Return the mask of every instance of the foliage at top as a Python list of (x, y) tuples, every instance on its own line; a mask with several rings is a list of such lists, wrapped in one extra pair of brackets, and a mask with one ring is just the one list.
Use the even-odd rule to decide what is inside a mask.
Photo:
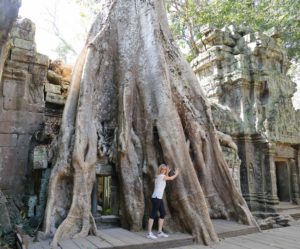
[(195, 42), (201, 37), (199, 30), (201, 26), (208, 23), (218, 28), (224, 27), (225, 25), (234, 24), (238, 25), (245, 24), (255, 31), (265, 31), (273, 27), (277, 27), (281, 33), (282, 45), (287, 49), (289, 57), (299, 62), (300, 56), (300, 0), (166, 0), (168, 13), (171, 29), (180, 47), (186, 52), (188, 61), (193, 59), (198, 54), (197, 47)]

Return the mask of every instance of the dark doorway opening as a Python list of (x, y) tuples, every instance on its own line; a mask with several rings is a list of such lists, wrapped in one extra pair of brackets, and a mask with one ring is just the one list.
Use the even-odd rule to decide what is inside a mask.
[(97, 210), (103, 215), (108, 215), (112, 214), (111, 192), (111, 176), (98, 176), (97, 197), (98, 207), (100, 207), (100, 210)]
[(290, 181), (289, 168), (287, 162), (275, 162), (276, 168), (276, 174), (277, 194), (280, 202), (290, 202), (291, 200), (291, 192)]

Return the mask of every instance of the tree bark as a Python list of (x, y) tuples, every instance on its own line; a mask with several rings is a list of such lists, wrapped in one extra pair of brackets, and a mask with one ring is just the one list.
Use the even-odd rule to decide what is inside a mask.
[(217, 135), (212, 119), (209, 105), (190, 66), (181, 56), (169, 31), (164, 8), (160, 0), (105, 0), (102, 9), (91, 29), (86, 44), (75, 66), (70, 92), (64, 112), (60, 137), (58, 143), (58, 155), (50, 180), (47, 206), (44, 223), (46, 235), (54, 235), (53, 242), (54, 247), (63, 238), (82, 236), (97, 232), (91, 212), (91, 192), (95, 177), (95, 164), (104, 157), (108, 158), (109, 162), (115, 165), (120, 184), (122, 224), (132, 230), (141, 230), (144, 217), (150, 207), (146, 205), (153, 188), (153, 178), (159, 164), (164, 162), (180, 170), (180, 174), (167, 189), (165, 202), (169, 211), (168, 219), (173, 218), (174, 222), (169, 224), (170, 229), (191, 232), (198, 242), (209, 243), (218, 239), (210, 218), (220, 218), (233, 219), (246, 224), (256, 224), (244, 200), (235, 187), (222, 154)]

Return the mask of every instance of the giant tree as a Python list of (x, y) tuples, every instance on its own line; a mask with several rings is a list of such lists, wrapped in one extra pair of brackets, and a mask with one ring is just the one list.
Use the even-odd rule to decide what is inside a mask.
[(183, 58), (177, 48), (168, 27), (165, 11), (161, 0), (106, 0), (89, 33), (86, 44), (79, 57), (75, 66), (71, 88), (64, 112), (56, 160), (50, 179), (44, 225), (46, 234), (54, 234), (53, 245), (63, 238), (85, 236), (97, 229), (91, 211), (91, 193), (95, 178), (95, 164), (104, 157), (115, 165), (121, 189), (121, 210), (122, 224), (133, 231), (140, 230), (146, 209), (145, 200), (150, 199), (155, 171), (161, 161), (181, 170), (180, 176), (172, 184), (172, 191), (167, 192), (165, 203), (174, 222), (169, 223), (170, 228), (192, 233), (198, 242), (209, 243), (218, 239), (210, 218), (233, 219), (246, 224), (251, 224), (255, 222), (244, 200), (235, 187), (230, 175), (219, 144), (209, 105), (190, 66)]

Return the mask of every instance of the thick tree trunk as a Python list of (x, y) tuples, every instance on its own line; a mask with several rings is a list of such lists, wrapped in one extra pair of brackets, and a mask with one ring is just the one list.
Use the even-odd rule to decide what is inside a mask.
[(169, 224), (171, 229), (191, 232), (198, 241), (207, 244), (218, 239), (211, 221), (211, 217), (219, 217), (236, 220), (250, 225), (255, 222), (244, 200), (235, 188), (222, 154), (215, 128), (211, 116), (209, 106), (196, 78), (187, 62), (182, 58), (170, 34), (163, 5), (160, 0), (106, 0), (102, 10), (92, 27), (85, 48), (78, 59), (73, 76), (71, 90), (64, 113), (56, 163), (53, 169), (49, 186), (49, 193), (44, 225), (47, 234), (54, 234), (53, 245), (63, 238), (81, 236), (85, 236), (90, 232), (95, 232), (95, 224), (90, 211), (92, 186), (95, 178), (95, 163), (103, 157), (107, 157), (116, 167), (120, 183), (122, 221), (132, 230), (141, 230), (145, 213), (149, 208), (144, 201), (150, 199), (153, 186), (152, 180), (159, 163), (164, 162), (181, 171), (180, 176), (168, 187), (165, 202), (175, 222)]

